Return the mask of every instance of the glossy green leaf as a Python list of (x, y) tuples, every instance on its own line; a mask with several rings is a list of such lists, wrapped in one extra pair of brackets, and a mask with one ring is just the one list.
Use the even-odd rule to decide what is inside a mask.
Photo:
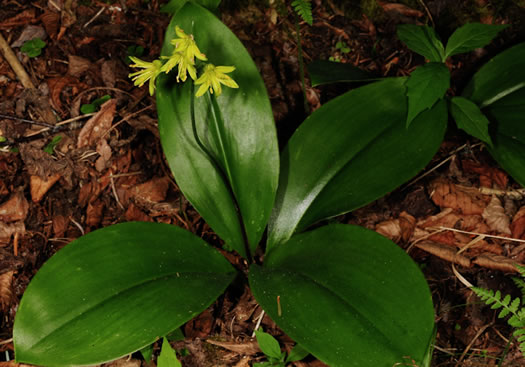
[(409, 49), (423, 56), (432, 62), (445, 62), (445, 54), (443, 45), (434, 29), (425, 25), (423, 26), (419, 26), (407, 24), (397, 26), (397, 32), (398, 38), (406, 44)]
[[(163, 50), (164, 55), (170, 54), (173, 47), (169, 42), (174, 36), (174, 29), (177, 24), (188, 33), (193, 35), (200, 49), (214, 65), (232, 65), (237, 68), (231, 75), (240, 87), (239, 89), (223, 88), (223, 93), (216, 99), (223, 120), (215, 120), (215, 112), (207, 95), (195, 99), (196, 131), (193, 130), (190, 109), (192, 94), (191, 81), (177, 83), (174, 76), (159, 77), (157, 96), (160, 136), (164, 152), (178, 185), (186, 197), (218, 235), (243, 256), (248, 256), (244, 243), (243, 232), (239, 217), (243, 221), (251, 252), (255, 249), (265, 228), (273, 205), (278, 178), (279, 162), (276, 133), (271, 108), (265, 87), (253, 61), (236, 36), (210, 12), (193, 3), (187, 3), (174, 17), (169, 25)], [(214, 164), (213, 160), (198, 145), (195, 134), (219, 164)]]
[(491, 42), (494, 37), (502, 30), (508, 27), (508, 25), (495, 25), (476, 23), (468, 23), (459, 28), (452, 34), (447, 43), (445, 51), (445, 58), (458, 54), (472, 51), (485, 46)]
[(320, 85), (341, 82), (359, 82), (374, 81), (379, 79), (367, 72), (350, 64), (344, 63), (321, 60), (316, 60), (308, 65), (308, 73), (310, 77), (311, 83), (313, 87)]
[(391, 367), (404, 361), (402, 357), (409, 356), (419, 363), (425, 358), (433, 335), (434, 317), (431, 295), (425, 280), (418, 267), (405, 252), (389, 240), (372, 231), (360, 227), (347, 225), (329, 225), (292, 237), (290, 241), (268, 252), (264, 266), (251, 265), (249, 279), (254, 296), (267, 313), (284, 332), (319, 359), (332, 367)]
[(294, 134), (282, 154), (280, 184), (273, 213), (269, 225), (268, 249), (289, 239), (296, 230), (300, 230), (320, 220), (354, 210), (384, 195), (411, 178), (427, 164), (438, 149), (443, 137), (447, 122), (447, 110), (444, 102), (437, 103), (433, 108), (422, 113), (406, 128), (406, 112), (405, 79), (397, 78), (371, 84), (351, 91), (327, 103), (307, 118)]
[[(166, 13), (173, 15), (183, 7), (189, 0), (170, 0), (169, 2), (161, 6), (160, 11)], [(191, 0), (212, 11), (216, 11), (221, 1), (222, 0)]]
[(439, 100), (443, 98), (450, 85), (450, 72), (444, 63), (427, 63), (415, 69), (408, 79), (407, 84), (408, 109), (407, 120), (407, 128), (416, 116), (423, 111), (430, 108)]
[(93, 365), (117, 358), (143, 348), (202, 312), (221, 294), (235, 276), (235, 271), (222, 255), (199, 238), (182, 229), (166, 224), (131, 222), (116, 225), (92, 232), (72, 242), (51, 258), (37, 273), (25, 292), (16, 315), (13, 333), (16, 362), (45, 366)]
[(524, 121), (525, 111), (525, 89), (521, 89), (493, 103), (485, 111), (491, 121), (491, 133), (493, 142), (493, 146), (489, 147), (489, 151), (502, 168), (506, 170), (519, 184), (525, 187), (525, 125)]
[(453, 97), (451, 100), (450, 107), (451, 113), (455, 120), (458, 127), (473, 136), (492, 146), (492, 142), (488, 130), (489, 121), (476, 104), (469, 100), (463, 97)]
[(307, 357), (310, 353), (299, 344), (296, 344), (290, 352), (286, 358), (285, 363), (296, 362), (294, 361), (299, 361)]
[(157, 367), (182, 367), (181, 363), (177, 358), (176, 354), (174, 350), (169, 343), (166, 337), (164, 336), (160, 354), (157, 361)]
[(262, 352), (268, 357), (273, 358), (278, 360), (281, 358), (282, 354), (278, 341), (271, 335), (260, 330), (256, 330), (255, 333), (258, 345)]
[(463, 92), (462, 95), (476, 103), (482, 109), (524, 87), (525, 87), (525, 43), (521, 43), (504, 51), (493, 58), (482, 67), (473, 77)]

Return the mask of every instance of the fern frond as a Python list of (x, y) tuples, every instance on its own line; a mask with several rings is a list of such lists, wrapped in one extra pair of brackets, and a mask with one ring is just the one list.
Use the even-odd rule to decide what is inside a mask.
[(307, 24), (312, 25), (313, 23), (313, 17), (311, 5), (310, 0), (295, 0), (292, 2), (292, 6), (296, 12)]
[[(515, 277), (510, 278), (512, 279), (514, 283), (520, 290), (522, 294), (522, 303), (525, 303), (525, 280)], [(525, 279), (525, 276), (524, 277)]]
[(525, 266), (522, 266), (515, 264), (516, 267), (520, 273), (523, 278), (525, 279)]
[(495, 293), (493, 290), (482, 289), (484, 288), (471, 287), (471, 288), (478, 297), (488, 305), (491, 305), (491, 309), (497, 310), (495, 309), (504, 308), (499, 312), (498, 318), (502, 318), (512, 313), (512, 316), (508, 322), (510, 325), (515, 327), (524, 321), (525, 312), (525, 308), (518, 310), (520, 302), (519, 298), (514, 299), (511, 304), (511, 296), (507, 295), (502, 299), (501, 293), (498, 289)]

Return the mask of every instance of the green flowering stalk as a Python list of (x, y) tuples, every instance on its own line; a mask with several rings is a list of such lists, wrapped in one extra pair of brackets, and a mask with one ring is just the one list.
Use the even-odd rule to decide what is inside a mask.
[(177, 82), (186, 82), (188, 73), (196, 85), (201, 85), (195, 95), (197, 97), (204, 95), (207, 91), (218, 96), (222, 93), (221, 83), (231, 88), (239, 88), (238, 84), (229, 76), (225, 74), (235, 70), (234, 66), (216, 66), (212, 64), (204, 64), (202, 76), (197, 77), (196, 59), (203, 61), (207, 61), (206, 55), (200, 51), (194, 39), (193, 35), (187, 34), (179, 26), (175, 26), (175, 31), (178, 38), (173, 39), (170, 43), (175, 47), (171, 56), (163, 56), (159, 59), (152, 62), (143, 61), (135, 57), (129, 57), (134, 62), (133, 67), (144, 69), (128, 75), (134, 81), (134, 85), (141, 87), (149, 80), (149, 89), (150, 95), (153, 95), (155, 88), (155, 81), (159, 74), (163, 72), (167, 74), (176, 67), (179, 69), (176, 78)]

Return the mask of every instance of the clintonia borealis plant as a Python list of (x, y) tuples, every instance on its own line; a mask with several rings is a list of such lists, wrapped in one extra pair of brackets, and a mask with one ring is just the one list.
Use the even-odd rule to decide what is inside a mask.
[[(132, 222), (114, 225), (80, 237), (55, 254), (36, 274), (21, 300), (13, 330), (16, 361), (48, 366), (91, 365), (114, 359), (145, 347), (184, 324), (210, 306), (238, 276), (245, 280), (262, 308), (297, 344), (330, 366), (391, 367), (409, 359), (428, 367), (434, 326), (434, 315), (430, 291), (417, 265), (395, 243), (365, 228), (341, 224), (311, 226), (325, 219), (350, 211), (381, 197), (415, 175), (436, 154), (447, 124), (446, 104), (441, 100), (414, 117), (407, 129), (406, 78), (392, 78), (352, 90), (323, 105), (303, 122), (280, 155), (272, 113), (265, 87), (253, 61), (236, 36), (208, 10), (189, 1), (172, 17), (160, 59), (149, 63), (134, 59), (139, 71), (132, 74), (137, 85), (149, 83), (151, 93), (156, 88), (161, 143), (168, 162), (181, 191), (223, 241), (246, 260), (246, 271), (237, 271), (218, 251), (188, 231), (168, 224)], [(254, 256), (257, 247), (264, 246), (264, 260)]]

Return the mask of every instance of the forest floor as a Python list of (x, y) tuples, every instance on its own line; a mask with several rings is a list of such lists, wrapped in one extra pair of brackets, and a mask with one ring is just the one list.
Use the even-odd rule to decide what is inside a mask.
[[(45, 261), (68, 243), (86, 233), (119, 222), (140, 220), (169, 223), (185, 228), (211, 243), (221, 244), (217, 237), (180, 193), (163, 156), (158, 136), (155, 101), (146, 88), (136, 88), (130, 80), (129, 55), (149, 60), (158, 57), (169, 15), (160, 12), (161, 0), (90, 1), (44, 0), (25, 2), (2, 0), (0, 10), (0, 32), (28, 75), (26, 79), (0, 55), (0, 136), (5, 139), (0, 152), (0, 363), (13, 367), (12, 329), (17, 307), (28, 283)], [(458, 273), (476, 285), (520, 296), (510, 276), (516, 275), (513, 263), (525, 264), (525, 198), (518, 196), (481, 194), (480, 186), (508, 192), (520, 187), (497, 165), (478, 142), (451, 126), (438, 153), (420, 176), (385, 197), (361, 209), (336, 219), (341, 222), (359, 224), (392, 238), (419, 263), (432, 290), (436, 313), (437, 333), (432, 366), (525, 366), (516, 342), (509, 342), (513, 331), (488, 307), (484, 306), (458, 278)], [(452, 58), (448, 65), (452, 74), (451, 96), (461, 91), (475, 70), (498, 52), (525, 39), (525, 4), (521, 1), (478, 1), (435, 0), (392, 2), (387, 1), (313, 1), (314, 25), (300, 24), (303, 53), (306, 64), (318, 59), (349, 63), (378, 76), (405, 76), (425, 60), (410, 51), (395, 37), (397, 24), (432, 24), (444, 40), (460, 25), (470, 21), (511, 25), (486, 48)], [(252, 55), (262, 75), (270, 97), (281, 146), (306, 116), (300, 81), (294, 12), (278, 0), (266, 5), (229, 1), (221, 7), (222, 20), (232, 29)], [(265, 359), (251, 335), (262, 311), (247, 288), (243, 291), (230, 290), (201, 315), (183, 326), (184, 339), (173, 343), (176, 349), (183, 352), (183, 366), (247, 366)], [(105, 113), (112, 126), (99, 141), (79, 139), (88, 119), (98, 112), (96, 100), (107, 96), (116, 101), (116, 109)], [(313, 88), (307, 85), (306, 94), (310, 110), (353, 87), (343, 84)], [(265, 315), (261, 325), (288, 349), (294, 343)], [(38, 56), (30, 57), (20, 49), (24, 42), (40, 37), (46, 43)], [(121, 366), (148, 365), (135, 353), (132, 358), (111, 363)], [(311, 356), (293, 366), (324, 366)], [(58, 131), (34, 122), (58, 124), (62, 127)], [(424, 232), (428, 241), (413, 241)]]

